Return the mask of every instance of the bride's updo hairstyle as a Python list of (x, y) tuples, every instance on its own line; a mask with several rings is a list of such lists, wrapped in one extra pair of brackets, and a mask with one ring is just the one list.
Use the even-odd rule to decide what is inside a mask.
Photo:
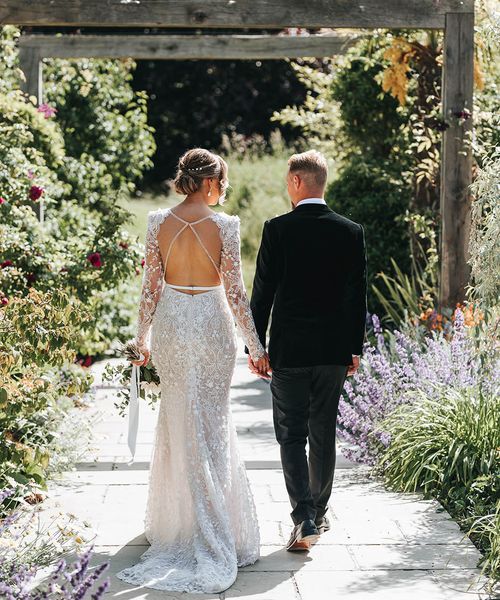
[(222, 192), (227, 186), (227, 174), (228, 170), (227, 163), (220, 156), (209, 151), (203, 148), (193, 148), (184, 153), (179, 160), (177, 168), (177, 172), (174, 181), (175, 191), (183, 196), (200, 190), (204, 178), (217, 178), (221, 184)]

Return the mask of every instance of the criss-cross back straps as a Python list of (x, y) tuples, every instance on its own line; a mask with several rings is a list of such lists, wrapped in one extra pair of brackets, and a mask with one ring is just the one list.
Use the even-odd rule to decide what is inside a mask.
[(169, 257), (174, 243), (178, 237), (185, 229), (189, 227), (194, 234), (199, 243), (205, 252), (212, 263), (218, 274), (220, 279), (222, 279), (219, 267), (216, 264), (211, 255), (203, 243), (198, 233), (193, 226), (211, 217), (211, 214), (205, 217), (193, 222), (189, 222), (184, 220), (171, 211), (170, 212), (171, 216), (172, 215), (184, 224), (179, 230), (173, 238), (170, 244), (167, 252), (163, 274), (163, 279), (165, 279), (165, 274)]

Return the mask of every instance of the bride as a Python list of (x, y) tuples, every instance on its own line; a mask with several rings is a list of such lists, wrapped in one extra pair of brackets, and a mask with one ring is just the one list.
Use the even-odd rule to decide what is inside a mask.
[(230, 409), (230, 386), (236, 359), (237, 343), (234, 319), (257, 369), (264, 378), (269, 374), (269, 360), (256, 332), (241, 273), (239, 217), (213, 211), (208, 207), (222, 202), (228, 183), (226, 162), (219, 156), (200, 147), (188, 151), (180, 158), (175, 183), (176, 191), (187, 197), (172, 209), (161, 208), (148, 214), (145, 262), (136, 339), (145, 360), (134, 364), (146, 364), (150, 357), (160, 377), (161, 398), (151, 457), (147, 503), (144, 521), (145, 534), (150, 544), (137, 563), (118, 572), (117, 577), (129, 583), (162, 590), (208, 593), (223, 592), (235, 582), (238, 568), (254, 563), (259, 557), (260, 538), (254, 502), (244, 465), (239, 455), (235, 430)]

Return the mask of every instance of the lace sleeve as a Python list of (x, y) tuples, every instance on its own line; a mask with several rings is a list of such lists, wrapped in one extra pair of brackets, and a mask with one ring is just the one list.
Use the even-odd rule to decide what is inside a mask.
[(230, 216), (224, 229), (221, 258), (221, 272), (226, 295), (229, 305), (245, 343), (249, 350), (252, 359), (257, 360), (265, 354), (265, 350), (262, 345), (257, 334), (245, 287), (242, 275), (241, 264), (240, 237), (240, 221), (238, 216)]
[(155, 210), (148, 214), (148, 219), (145, 246), (145, 251), (144, 268), (140, 300), (136, 341), (140, 345), (146, 345), (150, 327), (163, 287), (163, 266), (157, 237), (159, 222), (159, 216)]

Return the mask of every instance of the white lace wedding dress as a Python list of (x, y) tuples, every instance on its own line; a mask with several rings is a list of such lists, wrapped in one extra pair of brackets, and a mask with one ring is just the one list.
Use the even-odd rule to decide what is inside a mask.
[[(146, 258), (139, 312), (137, 341), (146, 343), (150, 332), (151, 359), (161, 379), (161, 397), (150, 465), (148, 494), (144, 522), (146, 536), (150, 544), (137, 563), (118, 572), (116, 577), (131, 584), (162, 590), (208, 593), (222, 592), (233, 584), (237, 575), (237, 568), (254, 563), (259, 557), (260, 539), (255, 507), (244, 465), (239, 455), (235, 430), (230, 409), (230, 386), (236, 359), (237, 343), (234, 319), (253, 359), (257, 359), (265, 353), (256, 333), (241, 273), (239, 218), (222, 213), (215, 213), (191, 224), (182, 220), (168, 209), (160, 209), (149, 213), (146, 240)], [(159, 227), (168, 218), (175, 218), (185, 224), (179, 230), (191, 229), (219, 273), (222, 283), (203, 293), (187, 294), (171, 287), (165, 282), (169, 254), (177, 234), (172, 241), (163, 266), (158, 240)], [(222, 247), (219, 266), (213, 260), (198, 234), (196, 223), (212, 218), (220, 234)]]

